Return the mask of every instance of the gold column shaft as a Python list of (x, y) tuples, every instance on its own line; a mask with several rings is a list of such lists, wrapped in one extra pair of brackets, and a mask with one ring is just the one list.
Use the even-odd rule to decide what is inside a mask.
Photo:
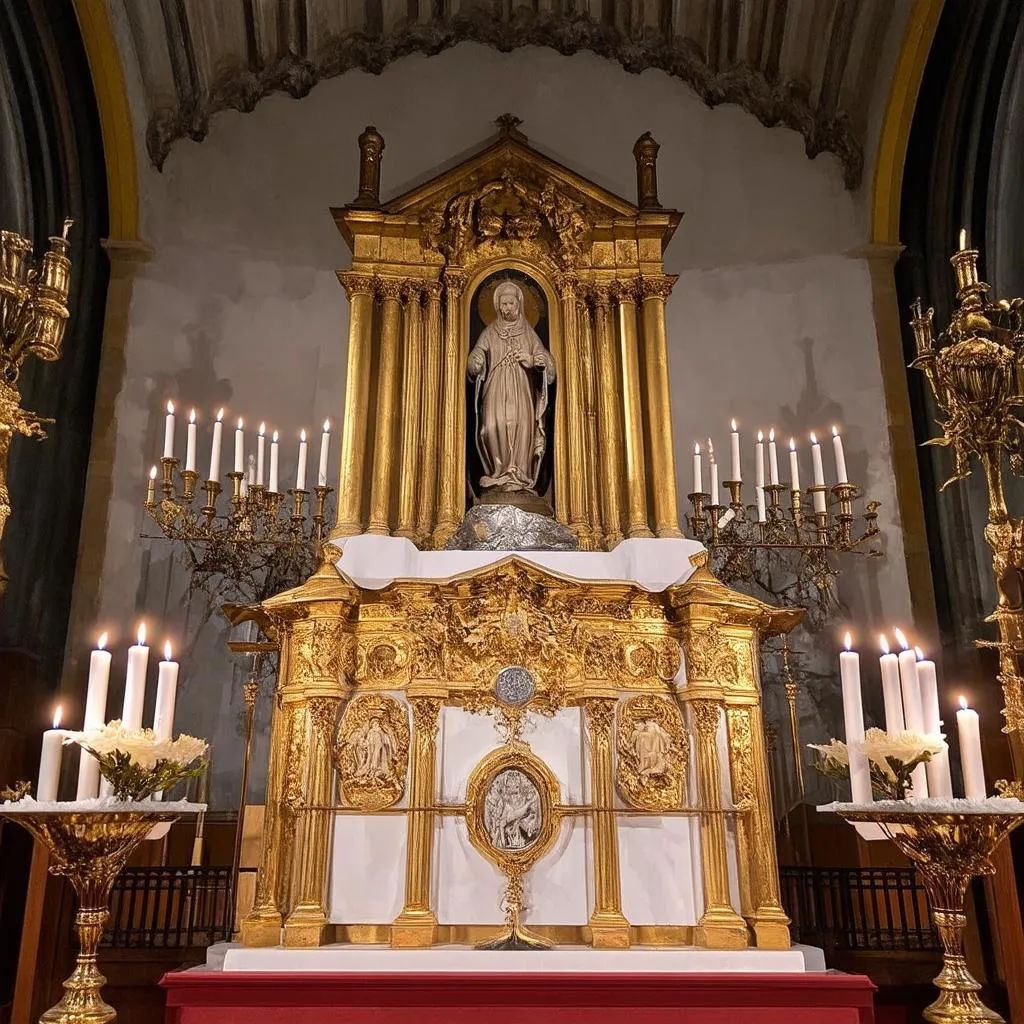
[(423, 356), (421, 308), (422, 285), (419, 281), (410, 283), (405, 291), (402, 402), (402, 457), (399, 481), (399, 514), (396, 535), (413, 539), (416, 534), (417, 471), (419, 467), (419, 432), (421, 417), (421, 371)]
[(339, 279), (346, 289), (350, 303), (346, 390), (341, 447), (337, 515), (333, 536), (351, 536), (361, 532), (363, 524), (363, 483), (368, 432), (371, 347), (374, 298), (374, 282), (370, 276), (351, 272), (338, 275)]
[(427, 300), (425, 322), (425, 353), (423, 379), (421, 465), (419, 514), (417, 524), (417, 536), (422, 541), (427, 541), (437, 516), (435, 507), (438, 473), (437, 450), (441, 393), (442, 285), (434, 280), (425, 285)]
[(616, 817), (611, 812), (614, 807), (614, 774), (612, 748), (612, 729), (616, 700), (588, 699), (584, 707), (590, 740), (591, 799), (595, 810), (592, 821), (593, 833), (595, 904), (590, 920), (594, 948), (626, 948), (630, 945), (629, 924), (621, 910), (621, 889)]
[(673, 276), (642, 279), (643, 296), (642, 309), (645, 381), (645, 419), (649, 428), (653, 508), (655, 532), (658, 537), (680, 537), (671, 413), (671, 406), (665, 319), (665, 302), (677, 278)]
[(602, 286), (595, 289), (594, 296), (597, 360), (597, 394), (600, 425), (598, 451), (601, 462), (602, 478), (600, 492), (603, 505), (603, 520), (606, 548), (611, 549), (622, 539), (623, 501), (623, 450), (619, 400), (617, 384), (619, 377), (615, 346), (615, 326), (608, 288)]
[(435, 804), (436, 742), (441, 701), (429, 698), (412, 698), (413, 732), (411, 743), (414, 754), (410, 772), (410, 799), (413, 809), (407, 814), (407, 832), (405, 902), (401, 913), (391, 926), (391, 946), (401, 948), (419, 948), (434, 945), (437, 933), (437, 922), (431, 906), (431, 875), (434, 814), (429, 808)]
[(558, 283), (561, 305), (564, 346), (564, 365), (558, 370), (565, 387), (569, 451), (567, 460), (569, 504), (568, 525), (576, 536), (583, 551), (593, 547), (593, 538), (587, 516), (587, 498), (585, 464), (586, 454), (584, 442), (584, 410), (582, 379), (582, 363), (577, 302), (578, 280), (574, 275), (562, 275)]
[(617, 308), (623, 379), (623, 410), (625, 426), (625, 466), (626, 472), (628, 537), (652, 537), (647, 515), (646, 482), (643, 437), (643, 412), (641, 401), (636, 305), (636, 282), (622, 280), (613, 282), (612, 294), (616, 301)]
[(603, 547), (604, 537), (597, 473), (598, 445), (597, 407), (594, 350), (594, 334), (592, 313), (588, 304), (582, 301), (578, 308), (578, 317), (581, 339), (581, 368), (583, 379), (583, 393), (585, 416), (584, 427), (586, 455), (583, 468), (586, 474), (587, 512), (596, 547)]
[(390, 514), (392, 491), (395, 442), (394, 430), (398, 380), (398, 354), (401, 317), (400, 297), (404, 282), (398, 279), (379, 279), (378, 289), (382, 297), (380, 351), (377, 401), (374, 438), (373, 466), (368, 534), (388, 534), (390, 530)]
[(464, 385), (465, 369), (460, 340), (461, 326), (461, 296), (466, 283), (465, 274), (459, 270), (447, 269), (444, 274), (445, 290), (445, 332), (440, 457), (438, 519), (434, 534), (434, 546), (442, 549), (461, 524), (463, 499), (460, 465), (459, 443), (465, 431)]

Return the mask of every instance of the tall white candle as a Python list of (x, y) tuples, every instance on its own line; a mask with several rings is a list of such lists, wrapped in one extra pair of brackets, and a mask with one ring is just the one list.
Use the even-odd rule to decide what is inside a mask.
[(767, 522), (765, 493), (763, 485), (759, 485), (755, 487), (755, 493), (758, 522), (763, 523)]
[[(812, 466), (813, 482), (815, 487), (824, 487), (823, 465), (820, 444), (817, 440), (815, 434), (811, 432), (810, 436), (811, 444)], [(816, 490), (813, 494), (813, 505), (815, 513), (822, 513), (826, 511), (826, 496), (824, 490)]]
[(121, 719), (125, 728), (136, 730), (141, 728), (145, 695), (146, 677), (148, 665), (149, 649), (145, 644), (146, 631), (144, 623), (140, 623), (137, 636), (137, 644), (129, 647), (124, 697)]
[(961, 227), (959, 234), (959, 251), (964, 251), (968, 248), (967, 237), (967, 232), (966, 227)]
[(257, 440), (257, 454), (256, 477), (256, 482), (259, 486), (263, 486), (264, 478), (265, 444), (265, 423), (260, 422)]
[(740, 453), (740, 435), (738, 430), (736, 420), (731, 420), (731, 475), (729, 479), (739, 483), (742, 479)]
[(838, 483), (848, 483), (848, 477), (842, 438), (836, 426), (833, 424), (832, 429), (834, 453), (835, 457)]
[(158, 739), (169, 739), (172, 735), (179, 669), (179, 663), (171, 659), (171, 644), (167, 641), (164, 646), (164, 660), (159, 663), (153, 730)]
[(238, 418), (234, 441), (234, 462), (233, 471), (237, 473), (244, 473), (245, 469), (244, 450), (244, 422), (242, 418)]
[(187, 428), (187, 439), (185, 469), (187, 471), (196, 472), (197, 446), (197, 430), (195, 409), (190, 410), (189, 422)]
[(703, 489), (702, 460), (700, 443), (695, 442), (694, 446), (693, 463), (693, 493), (700, 494)]
[(52, 802), (57, 800), (60, 777), (63, 743), (67, 732), (59, 728), (62, 710), (58, 704), (54, 716), (52, 729), (44, 731), (35, 799), (40, 802)]
[(272, 492), (279, 492), (279, 486), (278, 472), (279, 466), (279, 435), (276, 430), (273, 434), (270, 449), (269, 484), (268, 489)]
[(859, 655), (851, 650), (852, 644), (851, 634), (846, 633), (844, 640), (846, 649), (840, 653), (840, 666), (846, 743), (848, 749), (852, 799), (854, 803), (869, 803), (873, 799), (868, 761), (861, 747), (865, 732), (862, 701)]
[[(917, 656), (914, 650), (909, 648), (905, 635), (898, 628), (893, 630), (897, 641), (901, 647), (898, 660), (905, 726), (908, 731), (920, 735), (925, 733), (920, 684), (917, 673)], [(908, 795), (914, 798), (923, 798), (928, 796), (927, 775), (924, 764), (916, 766), (912, 774), (912, 785)]]
[(966, 699), (960, 696), (960, 708), (957, 712), (957, 721), (962, 771), (964, 776), (965, 798), (973, 800), (985, 800), (987, 795), (980, 737), (980, 723), (978, 713), (968, 707)]
[(768, 454), (769, 458), (769, 484), (778, 486), (779, 478), (778, 459), (777, 454), (774, 427), (769, 432)]
[(712, 506), (717, 506), (720, 501), (719, 494), (720, 490), (719, 483), (719, 471), (717, 463), (715, 459), (713, 443), (709, 437), (707, 442), (708, 446), (710, 473), (710, 486), (709, 491)]
[(165, 428), (163, 448), (163, 458), (173, 458), (175, 424), (174, 407), (173, 402), (167, 401), (167, 414), (165, 418)]
[(220, 472), (221, 453), (224, 409), (223, 408), (218, 411), (213, 427), (213, 433), (211, 450), (210, 471), (208, 479), (214, 481), (219, 480)]
[(758, 430), (757, 439), (755, 446), (755, 486), (762, 489), (765, 483), (764, 462), (764, 449), (763, 432)]
[[(111, 661), (111, 653), (105, 649), (108, 637), (107, 633), (102, 633), (98, 639), (97, 648), (91, 652), (83, 730), (89, 731), (101, 728), (106, 721), (106, 707)], [(94, 757), (81, 748), (76, 798), (80, 800), (96, 797), (99, 791), (99, 765)]]
[(880, 665), (885, 715), (886, 731), (890, 733), (901, 732), (905, 730), (898, 658), (890, 650), (887, 638), (884, 634), (879, 637), (883, 653), (880, 659)]
[(800, 491), (799, 465), (797, 456), (795, 440), (791, 438), (789, 443), (790, 487), (791, 491)]
[(325, 420), (321, 439), (321, 443), (319, 455), (319, 460), (317, 486), (327, 486), (328, 463), (330, 440), (330, 425), (329, 420)]
[[(917, 675), (921, 693), (924, 728), (925, 735), (934, 736), (942, 734), (942, 726), (937, 688), (937, 676), (934, 662), (925, 658), (920, 649), (914, 648), (918, 658), (917, 667)], [(926, 766), (929, 796), (939, 798), (952, 798), (952, 790), (948, 747), (933, 756)]]
[(298, 459), (296, 473), (296, 490), (305, 490), (305, 485), (307, 454), (308, 445), (306, 439), (306, 433), (304, 429), (300, 432), (300, 440), (298, 454)]

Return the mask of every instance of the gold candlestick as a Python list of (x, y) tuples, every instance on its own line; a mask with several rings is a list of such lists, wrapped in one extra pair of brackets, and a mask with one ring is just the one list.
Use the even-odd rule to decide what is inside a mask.
[(162, 457), (160, 461), (162, 474), (161, 490), (165, 498), (170, 499), (174, 496), (174, 488), (173, 475), (175, 470), (179, 464), (179, 460), (172, 457)]
[(194, 499), (196, 491), (196, 485), (198, 481), (198, 473), (193, 470), (186, 470), (181, 473), (184, 487), (183, 494), (183, 498), (185, 502), (190, 504)]
[(221, 485), (216, 480), (205, 480), (202, 485), (206, 498), (206, 502), (201, 511), (207, 522), (208, 527), (212, 522), (216, 514), (216, 501), (221, 489)]

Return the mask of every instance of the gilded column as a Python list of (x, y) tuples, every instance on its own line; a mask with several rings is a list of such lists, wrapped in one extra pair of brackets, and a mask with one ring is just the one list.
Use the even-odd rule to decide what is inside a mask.
[(405, 902), (402, 912), (391, 925), (390, 945), (395, 948), (419, 948), (433, 946), (437, 935), (437, 919), (431, 907), (431, 869), (433, 846), (434, 813), (432, 808), (435, 803), (436, 741), (441, 703), (438, 699), (417, 697), (410, 699), (413, 717), (412, 754), (409, 791), (411, 808), (407, 815), (407, 829)]
[(308, 748), (304, 797), (299, 808), (298, 827), (293, 835), (297, 854), (294, 885), (296, 900), (283, 926), (283, 945), (287, 947), (315, 947), (320, 945), (327, 922), (327, 898), (332, 801), (331, 786), (332, 775), (331, 738), (338, 711), (339, 699), (319, 696), (308, 699), (306, 711), (306, 738)]
[(651, 464), (649, 470), (651, 475), (655, 532), (658, 537), (680, 537), (672, 427), (665, 319), (665, 302), (677, 278), (673, 276), (641, 278), (643, 294), (642, 307), (645, 383), (644, 403), (646, 420), (649, 427)]
[(616, 302), (617, 309), (623, 380), (622, 396), (625, 427), (625, 449), (627, 532), (630, 537), (653, 537), (648, 521), (643, 436), (643, 414), (641, 398), (636, 306), (636, 282), (631, 280), (617, 280), (611, 284), (611, 293)]
[(731, 802), (736, 811), (736, 855), (740, 901), (739, 913), (749, 924), (753, 920), (756, 882), (753, 864), (754, 851), (752, 845), (755, 840), (751, 817), (754, 800), (749, 708), (728, 706), (725, 710), (729, 756), (729, 775), (731, 783)]
[(699, 699), (689, 702), (697, 736), (697, 778), (701, 817), (701, 850), (704, 898), (704, 908), (696, 933), (697, 944), (711, 948), (745, 948), (748, 944), (747, 928), (742, 918), (732, 907), (729, 888), (725, 827), (722, 809), (720, 763), (717, 744), (717, 736), (722, 706), (717, 700)]
[(461, 329), (461, 296), (466, 284), (466, 275), (460, 270), (449, 268), (444, 272), (445, 296), (445, 317), (443, 371), (443, 395), (441, 413), (438, 519), (434, 534), (434, 546), (442, 549), (461, 524), (464, 500), (461, 465), (465, 425), (464, 390), (465, 369), (460, 337)]
[(425, 352), (423, 373), (422, 424), (422, 441), (420, 447), (420, 504), (416, 535), (423, 542), (429, 538), (436, 516), (436, 502), (438, 469), (437, 450), (441, 393), (442, 285), (436, 281), (426, 283)]
[(413, 539), (416, 535), (417, 472), (419, 467), (419, 432), (422, 413), (421, 398), (421, 372), (423, 357), (421, 304), (423, 286), (420, 281), (409, 282), (404, 294), (404, 323), (402, 401), (402, 456), (399, 483), (399, 514), (396, 535)]
[(602, 483), (600, 490), (606, 546), (611, 550), (622, 538), (624, 464), (618, 383), (620, 379), (615, 349), (615, 326), (608, 286), (598, 286), (594, 291), (594, 302), (597, 358), (597, 397), (600, 425), (597, 449), (600, 458)]
[(367, 532), (373, 534), (388, 534), (390, 530), (390, 512), (392, 492), (395, 447), (394, 428), (398, 381), (398, 354), (401, 317), (401, 295), (404, 282), (396, 278), (383, 278), (378, 280), (378, 291), (382, 298), (380, 348), (372, 478), (369, 521)]
[(595, 547), (602, 548), (604, 538), (598, 484), (597, 406), (596, 393), (593, 321), (589, 305), (585, 301), (578, 304), (578, 319), (580, 327), (581, 368), (583, 379), (585, 453), (584, 468), (586, 473), (587, 515), (594, 536)]
[(595, 905), (589, 921), (592, 932), (592, 945), (598, 948), (628, 948), (630, 944), (629, 924), (622, 912), (616, 818), (612, 811), (614, 807), (614, 775), (612, 745), (613, 722), (616, 704), (615, 700), (591, 698), (585, 701), (585, 711), (590, 742), (591, 799), (594, 807), (593, 830)]
[(577, 305), (578, 279), (573, 274), (564, 274), (558, 283), (561, 302), (564, 361), (565, 365), (558, 368), (559, 378), (565, 388), (567, 437), (569, 450), (567, 458), (569, 503), (568, 525), (578, 539), (580, 550), (593, 549), (593, 536), (587, 517), (587, 501), (585, 464), (585, 412), (583, 396), (579, 322)]
[(374, 293), (373, 277), (348, 271), (338, 275), (348, 294), (350, 305), (346, 388), (341, 447), (337, 521), (331, 536), (341, 537), (359, 534), (363, 527), (363, 485), (369, 414), (369, 391)]

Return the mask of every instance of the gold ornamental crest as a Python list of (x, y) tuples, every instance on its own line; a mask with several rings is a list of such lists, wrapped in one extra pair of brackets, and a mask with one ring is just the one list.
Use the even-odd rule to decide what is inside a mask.
[(632, 697), (620, 706), (618, 714), (617, 745), (618, 754), (617, 783), (623, 798), (634, 807), (654, 811), (682, 808), (687, 787), (689, 753), (688, 740), (678, 706), (668, 699), (645, 694)]
[(342, 804), (370, 811), (378, 810), (394, 805), (403, 796), (407, 773), (410, 731), (406, 706), (391, 696), (369, 694), (355, 697), (346, 708), (334, 743), (333, 762), (338, 774), (339, 799)]

